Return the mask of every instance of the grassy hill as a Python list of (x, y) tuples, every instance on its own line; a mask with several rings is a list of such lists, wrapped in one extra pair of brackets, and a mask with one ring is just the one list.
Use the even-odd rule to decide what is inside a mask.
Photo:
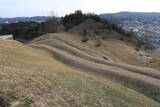
[(0, 40), (0, 104), (9, 105), (15, 107), (51, 107), (56, 106), (79, 107), (87, 106), (88, 107), (92, 106), (99, 107), (160, 107), (160, 72), (153, 68), (147, 68), (151, 63), (159, 61), (159, 56), (152, 53), (140, 50), (146, 52), (144, 53), (153, 57), (153, 60), (141, 60), (137, 54), (137, 52), (134, 46), (124, 42), (117, 40), (110, 39), (106, 41), (102, 41), (102, 45), (100, 47), (96, 47), (96, 40), (90, 40), (86, 42), (81, 42), (82, 37), (63, 33), (60, 34), (48, 34), (35, 39), (26, 45), (20, 43), (16, 41), (10, 40)]

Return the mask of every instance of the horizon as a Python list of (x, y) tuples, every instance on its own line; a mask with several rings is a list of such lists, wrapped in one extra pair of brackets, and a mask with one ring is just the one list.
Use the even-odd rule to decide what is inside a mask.
[[(97, 6), (97, 0), (65, 0), (67, 1), (61, 0), (44, 0), (46, 1), (40, 0), (33, 0), (35, 1), (29, 0), (13, 0), (15, 1), (10, 0), (6, 0), (4, 1), (0, 1), (0, 17), (6, 18), (21, 17), (43, 16), (48, 16), (52, 13), (59, 17), (63, 16), (67, 14), (72, 13), (76, 10), (81, 10), (85, 13), (93, 13), (97, 14), (110, 13), (115, 13), (123, 11), (136, 12), (160, 12), (160, 6), (159, 8), (160, 1), (158, 0), (147, 0), (149, 1), (141, 0), (142, 1), (134, 0), (135, 1), (123, 0), (119, 1), (113, 0), (112, 1), (108, 0), (99, 0)], [(144, 4), (145, 2), (145, 6)]]

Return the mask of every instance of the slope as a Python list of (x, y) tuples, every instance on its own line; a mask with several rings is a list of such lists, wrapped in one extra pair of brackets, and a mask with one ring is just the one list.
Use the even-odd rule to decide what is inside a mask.
[[(146, 68), (149, 72), (153, 70), (153, 74), (149, 74), (137, 73), (126, 70), (120, 67), (114, 66), (113, 63), (108, 63), (104, 60), (99, 52), (93, 49), (88, 50), (83, 45), (87, 45), (89, 44), (84, 44), (80, 46), (70, 43), (73, 45), (67, 45), (65, 41), (69, 39), (75, 42), (78, 42), (79, 37), (75, 37), (71, 35), (61, 34), (51, 34), (47, 40), (45, 39), (47, 36), (42, 37), (38, 38), (28, 45), (24, 45), (18, 42), (11, 40), (0, 40), (0, 93), (0, 99), (4, 100), (12, 106), (37, 107), (42, 107), (65, 106), (71, 107), (80, 106), (88, 106), (117, 107), (121, 106), (126, 107), (159, 107), (160, 105), (158, 102), (147, 96), (142, 93), (135, 91), (135, 87), (129, 88), (123, 85), (119, 82), (114, 80), (111, 78), (117, 76), (120, 74), (128, 73), (131, 77), (133, 76), (129, 74), (138, 75), (132, 79), (138, 80), (136, 78), (140, 79), (138, 82), (142, 83), (143, 82), (148, 84), (146, 86), (156, 87), (157, 85), (153, 83), (155, 82), (159, 83), (159, 76), (155, 77), (154, 78), (154, 74), (159, 75), (157, 71), (155, 70)], [(109, 72), (102, 76), (101, 72), (101, 68), (104, 68), (104, 72)], [(63, 42), (58, 40), (63, 38)], [(130, 82), (129, 82), (132, 86), (136, 86)], [(105, 76), (112, 74), (111, 77)], [(141, 67), (137, 69), (145, 69)], [(147, 81), (146, 79), (150, 79), (151, 81)], [(52, 39), (56, 37), (56, 40)], [(120, 70), (120, 73), (116, 72)]]
[[(139, 57), (136, 53), (136, 49), (129, 45), (116, 41), (117, 43), (112, 44), (113, 42), (105, 44), (104, 42), (104, 47), (98, 48), (93, 47), (90, 43), (83, 43), (79, 42), (81, 38), (73, 35), (63, 34), (50, 34), (48, 35), (43, 36), (33, 41), (32, 42), (32, 46), (37, 48), (39, 49), (43, 49), (49, 52), (54, 55), (56, 59), (66, 64), (77, 68), (81, 70), (89, 71), (94, 74), (103, 76), (125, 85), (138, 91), (150, 97), (159, 101), (160, 89), (159, 78), (160, 80), (160, 72), (157, 70), (150, 68), (147, 67), (149, 61), (144, 61), (138, 58)], [(94, 42), (92, 39), (90, 42)], [(105, 52), (104, 54), (104, 50), (105, 48)], [(46, 39), (43, 38), (45, 37)], [(125, 49), (123, 48), (126, 47)]]

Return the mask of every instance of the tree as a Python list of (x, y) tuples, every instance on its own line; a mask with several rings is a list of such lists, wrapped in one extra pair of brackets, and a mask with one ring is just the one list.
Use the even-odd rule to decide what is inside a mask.
[(65, 16), (65, 17), (62, 18), (62, 23), (65, 27), (67, 31), (68, 30), (75, 26), (80, 24), (87, 19), (92, 19), (96, 21), (100, 21), (100, 20), (99, 16), (93, 13), (91, 13), (83, 14), (81, 10), (79, 10), (75, 11), (75, 12)]

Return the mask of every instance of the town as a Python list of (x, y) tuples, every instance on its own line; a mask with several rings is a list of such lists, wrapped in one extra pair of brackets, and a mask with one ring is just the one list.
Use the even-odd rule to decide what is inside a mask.
[(142, 37), (150, 41), (155, 47), (156, 48), (160, 49), (159, 48), (160, 44), (160, 18), (157, 18), (153, 19), (139, 19), (129, 20), (125, 20), (121, 22), (120, 21), (120, 26), (124, 29), (130, 31), (131, 31), (137, 34), (137, 36)]

